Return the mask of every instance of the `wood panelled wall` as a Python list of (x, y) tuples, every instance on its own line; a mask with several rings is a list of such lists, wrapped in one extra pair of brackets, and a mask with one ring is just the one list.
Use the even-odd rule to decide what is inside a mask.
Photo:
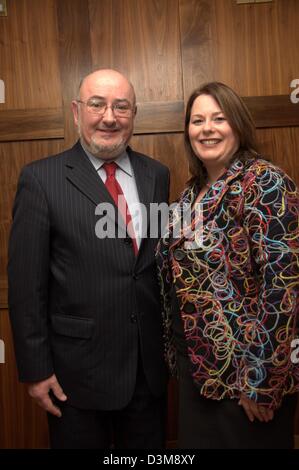
[[(290, 104), (290, 80), (299, 77), (299, 57), (295, 47), (299, 42), (299, 2), (295, 0), (274, 0), (270, 3), (238, 4), (233, 0), (7, 0), (8, 17), (0, 17), (0, 77), (5, 83), (5, 103), (0, 106), (0, 337), (5, 343), (5, 363), (0, 365), (0, 448), (34, 448), (47, 447), (48, 443), (45, 415), (28, 397), (24, 386), (18, 383), (7, 308), (7, 281), (6, 277), (7, 245), (13, 199), (20, 170), (25, 163), (56, 153), (72, 145), (76, 139), (70, 107), (71, 98), (75, 98), (80, 78), (95, 68), (110, 67), (115, 68), (127, 75), (135, 86), (138, 103), (138, 112), (132, 145), (135, 149), (146, 153), (168, 165), (171, 170), (171, 200), (175, 199), (183, 188), (188, 175), (183, 142), (183, 125), (184, 105), (191, 91), (204, 81), (219, 80), (228, 84), (244, 97), (255, 117), (262, 151), (280, 165), (299, 183), (299, 168), (297, 161), (299, 142), (299, 105)], [(168, 445), (174, 445), (176, 438), (176, 388), (172, 383), (170, 390), (168, 429)]]

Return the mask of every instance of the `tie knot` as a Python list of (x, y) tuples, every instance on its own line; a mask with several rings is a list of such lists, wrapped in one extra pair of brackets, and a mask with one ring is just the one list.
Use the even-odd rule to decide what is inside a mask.
[(107, 162), (103, 164), (103, 167), (106, 173), (108, 179), (110, 177), (115, 177), (115, 173), (117, 168), (117, 164), (114, 162)]

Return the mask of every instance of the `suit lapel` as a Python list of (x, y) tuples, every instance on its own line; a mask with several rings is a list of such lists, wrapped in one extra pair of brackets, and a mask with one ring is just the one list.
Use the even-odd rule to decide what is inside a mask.
[[(143, 227), (149, 228), (150, 218), (150, 206), (153, 201), (154, 196), (155, 184), (155, 177), (151, 168), (143, 158), (139, 157), (137, 153), (133, 151), (128, 146), (128, 153), (133, 170), (138, 193), (140, 203), (142, 203), (146, 210), (146, 215), (145, 220), (142, 221)], [(141, 241), (139, 252), (141, 248), (144, 243), (145, 238), (143, 237)]]
[[(89, 160), (82, 147), (79, 141), (77, 142), (70, 152), (66, 163), (67, 171), (67, 179), (96, 206), (102, 203), (109, 203), (113, 205), (115, 209), (115, 213), (118, 214), (116, 206), (112, 197), (92, 164)], [(116, 225), (120, 222), (121, 227), (125, 232), (125, 226), (122, 220), (118, 221), (118, 217), (116, 214), (115, 220)], [(109, 217), (109, 211), (106, 216)]]
[(151, 202), (153, 202), (154, 186), (154, 176), (148, 164), (143, 159), (139, 157), (137, 153), (133, 151), (128, 147), (128, 154), (130, 159), (134, 174), (138, 193), (140, 202), (144, 204), (148, 208)]
[[(94, 204), (97, 205), (104, 202), (109, 202), (117, 209), (113, 200), (97, 172), (85, 153), (79, 141), (78, 141), (69, 153), (66, 164), (67, 176), (68, 181), (72, 184)], [(154, 190), (154, 175), (149, 165), (135, 152), (128, 147), (128, 153), (133, 170), (140, 202), (146, 207), (146, 223), (149, 224), (150, 204), (153, 200)], [(125, 227), (122, 220), (120, 220), (123, 230)], [(116, 216), (116, 224), (119, 223)], [(144, 243), (142, 239), (141, 245)]]
[(96, 205), (102, 202), (106, 202), (108, 201), (113, 203), (113, 200), (110, 195), (101, 179), (82, 148), (80, 143), (78, 142), (72, 149), (68, 157), (66, 165), (67, 167), (67, 178), (73, 185)]

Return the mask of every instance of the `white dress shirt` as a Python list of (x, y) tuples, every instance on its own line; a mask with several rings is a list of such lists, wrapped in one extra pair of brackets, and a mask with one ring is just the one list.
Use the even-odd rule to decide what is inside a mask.
[[(121, 187), (128, 206), (129, 212), (130, 212), (135, 234), (137, 246), (140, 247), (142, 230), (142, 212), (139, 206), (140, 202), (133, 170), (128, 154), (124, 152), (115, 160), (114, 160), (117, 165), (115, 176), (118, 182)], [(103, 182), (105, 185), (106, 177), (106, 172), (102, 165), (107, 161), (94, 156), (84, 148), (84, 150)]]

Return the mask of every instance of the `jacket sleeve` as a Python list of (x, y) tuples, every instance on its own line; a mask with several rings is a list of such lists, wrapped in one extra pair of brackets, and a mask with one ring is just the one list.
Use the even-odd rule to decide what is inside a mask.
[(291, 343), (298, 331), (298, 293), (299, 271), (299, 203), (298, 192), (295, 185), (289, 177), (272, 166), (266, 171), (259, 173), (245, 193), (244, 218), (244, 226), (250, 241), (252, 260), (259, 292), (256, 318), (250, 320), (250, 327), (247, 331), (247, 345), (242, 374), (243, 390), (248, 396), (258, 402), (274, 409), (279, 407), (284, 393), (294, 389), (299, 376), (298, 365), (291, 363)]
[(25, 382), (33, 382), (42, 380), (53, 374), (48, 336), (47, 323), (47, 304), (49, 261), (49, 212), (46, 197), (30, 166), (23, 169), (19, 181), (13, 211), (13, 220), (9, 243), (8, 268), (9, 292), (9, 309), (20, 381)]

